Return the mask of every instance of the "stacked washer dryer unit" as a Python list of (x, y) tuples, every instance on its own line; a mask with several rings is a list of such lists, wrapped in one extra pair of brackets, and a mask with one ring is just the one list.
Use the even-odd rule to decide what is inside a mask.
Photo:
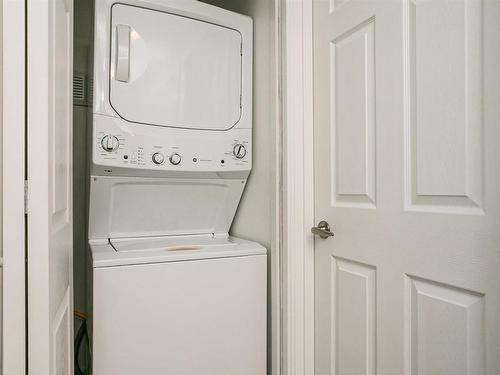
[(228, 233), (251, 168), (252, 152), (252, 21), (247, 17), (191, 0), (112, 1), (96, 0), (95, 30), (94, 93), (89, 223), (89, 240), (92, 259), (92, 306), (93, 375), (200, 375), (258, 375), (266, 372), (266, 250), (258, 244), (232, 237)]

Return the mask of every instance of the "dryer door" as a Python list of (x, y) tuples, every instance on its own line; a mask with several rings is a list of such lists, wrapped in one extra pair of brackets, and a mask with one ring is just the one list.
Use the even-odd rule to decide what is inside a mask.
[(111, 17), (110, 103), (119, 116), (128, 121), (161, 126), (196, 129), (227, 130), (237, 124), (241, 116), (242, 48), (242, 36), (237, 30), (174, 14), (122, 4), (116, 4), (112, 6)]

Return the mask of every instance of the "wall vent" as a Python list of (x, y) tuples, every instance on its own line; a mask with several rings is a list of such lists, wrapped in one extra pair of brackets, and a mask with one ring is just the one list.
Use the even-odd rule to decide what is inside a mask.
[(94, 90), (93, 83), (93, 77), (91, 76), (88, 80), (88, 86), (87, 84), (88, 90), (87, 92), (88, 94), (87, 102), (89, 106), (92, 106), (93, 102), (93, 88)]
[(85, 106), (88, 105), (88, 96), (87, 79), (87, 75), (75, 73), (73, 77), (73, 105), (81, 105)]

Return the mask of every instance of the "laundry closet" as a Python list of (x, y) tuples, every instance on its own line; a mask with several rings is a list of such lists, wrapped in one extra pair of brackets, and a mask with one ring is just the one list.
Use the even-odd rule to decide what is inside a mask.
[(177, 374), (225, 374), (247, 375), (270, 373), (273, 364), (274, 319), (278, 299), (273, 288), (278, 255), (277, 188), (279, 183), (277, 79), (276, 3), (266, 0), (222, 1), (143, 1), (75, 0), (74, 5), (73, 149), (74, 261), (75, 352), (77, 373), (100, 375), (171, 372)]

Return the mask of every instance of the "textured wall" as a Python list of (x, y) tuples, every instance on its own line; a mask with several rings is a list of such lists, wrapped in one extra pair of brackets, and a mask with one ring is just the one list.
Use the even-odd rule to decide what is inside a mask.
[(276, 237), (276, 203), (275, 198), (278, 187), (277, 180), (277, 127), (276, 115), (277, 101), (276, 84), (275, 15), (275, 2), (270, 0), (202, 0), (204, 2), (252, 17), (254, 24), (253, 119), (253, 168), (231, 230), (232, 235), (259, 242), (267, 248), (269, 253), (268, 264), (268, 375), (277, 370), (279, 363), (279, 354), (273, 353), (273, 348), (277, 350), (278, 334), (279, 296), (275, 282), (278, 259), (278, 249)]
[(274, 202), (276, 174), (275, 161), (276, 128), (275, 55), (274, 47), (275, 40), (274, 1), (264, 0), (203, 0), (203, 2), (252, 17), (254, 24), (254, 51), (253, 122), (253, 168), (231, 230), (233, 235), (259, 242), (270, 250), (274, 233)]
[[(76, 310), (87, 312), (86, 290), (87, 286), (86, 271), (87, 247), (87, 231), (86, 227), (87, 207), (87, 145), (88, 107), (79, 105), (73, 105), (73, 169), (74, 173), (73, 178), (74, 194), (73, 198), (74, 210), (74, 283), (74, 305)], [(82, 74), (92, 77), (90, 66), (91, 50), (93, 34), (93, 0), (74, 0), (74, 74)]]

